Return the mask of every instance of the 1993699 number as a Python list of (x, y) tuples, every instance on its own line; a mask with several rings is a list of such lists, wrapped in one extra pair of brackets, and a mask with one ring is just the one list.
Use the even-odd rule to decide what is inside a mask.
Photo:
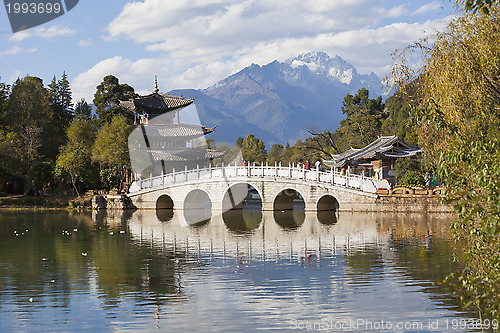
[(7, 3), (6, 6), (8, 14), (45, 14), (58, 14), (62, 11), (61, 4), (56, 2), (57, 3), (49, 3), (51, 2), (43, 3), (37, 3), (18, 2), (14, 3)]

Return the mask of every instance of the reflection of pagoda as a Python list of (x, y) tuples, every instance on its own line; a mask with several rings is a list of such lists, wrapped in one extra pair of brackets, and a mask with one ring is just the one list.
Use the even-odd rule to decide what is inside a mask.
[[(199, 118), (193, 103), (195, 99), (189, 99), (179, 96), (160, 93), (155, 78), (155, 88), (152, 94), (120, 102), (121, 106), (126, 108), (133, 112), (136, 123), (140, 124), (131, 136), (129, 143), (132, 165), (137, 176), (148, 177), (152, 174), (156, 175), (169, 173), (174, 170), (181, 171), (186, 168), (191, 169), (208, 165), (212, 160), (225, 154), (208, 148), (204, 136), (213, 132), (216, 128), (207, 128), (199, 123)], [(182, 123), (180, 113), (182, 109), (186, 109), (187, 122)]]

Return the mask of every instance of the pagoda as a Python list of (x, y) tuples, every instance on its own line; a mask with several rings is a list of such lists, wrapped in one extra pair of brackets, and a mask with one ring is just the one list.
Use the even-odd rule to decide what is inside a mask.
[(222, 157), (224, 153), (209, 148), (204, 136), (214, 132), (215, 128), (208, 128), (200, 124), (199, 118), (194, 103), (195, 98), (191, 99), (159, 92), (157, 79), (155, 77), (155, 88), (152, 94), (141, 96), (120, 102), (120, 105), (134, 113), (134, 117), (137, 127), (131, 134), (129, 138), (129, 151), (134, 174), (138, 178), (156, 176), (182, 170), (208, 166), (214, 159)]

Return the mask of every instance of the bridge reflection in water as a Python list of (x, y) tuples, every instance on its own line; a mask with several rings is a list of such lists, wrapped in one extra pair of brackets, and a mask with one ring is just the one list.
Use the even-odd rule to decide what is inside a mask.
[[(401, 239), (416, 239), (424, 243), (430, 236), (448, 238), (448, 229), (446, 221), (450, 218), (447, 214), (430, 216), (418, 214), (389, 215), (377, 213), (340, 213), (333, 211), (307, 212), (303, 210), (294, 210), (267, 212), (261, 210), (259, 205), (247, 205), (242, 209), (232, 210), (206, 218), (201, 222), (190, 224), (182, 212), (165, 209), (153, 211), (149, 210), (141, 210), (133, 212), (107, 211), (93, 212), (94, 223), (105, 224), (111, 229), (126, 230), (134, 241), (158, 248), (173, 249), (176, 254), (180, 251), (192, 259), (197, 259), (221, 255), (226, 258), (231, 257), (248, 260), (267, 260), (271, 258), (301, 258), (313, 256), (320, 256), (324, 253), (333, 254), (337, 252), (347, 252), (375, 245), (383, 251), (389, 251)], [(400, 225), (393, 222), (400, 219)]]

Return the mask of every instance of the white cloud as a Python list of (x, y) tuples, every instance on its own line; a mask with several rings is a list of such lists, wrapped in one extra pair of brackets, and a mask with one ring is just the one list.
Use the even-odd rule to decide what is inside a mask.
[(94, 45), (92, 41), (89, 39), (85, 39), (87, 40), (80, 40), (78, 43), (78, 45), (85, 48), (90, 47)]
[(415, 15), (419, 15), (424, 14), (431, 12), (435, 12), (441, 9), (442, 8), (442, 4), (438, 1), (435, 1), (433, 2), (422, 6), (414, 12)]
[[(154, 87), (154, 76), (156, 72), (156, 67), (161, 68), (161, 73), (166, 73), (174, 67), (169, 66), (168, 62), (160, 59), (141, 59), (135, 62), (120, 56), (116, 56), (101, 61), (89, 70), (78, 75), (72, 82), (72, 89), (75, 100), (83, 98), (91, 102), (97, 86), (101, 83), (103, 78), (108, 75), (113, 75), (120, 79), (120, 83), (127, 83), (134, 87), (144, 87), (147, 79), (149, 79), (150, 92)], [(168, 77), (164, 75), (165, 79)]]
[[(239, 45), (300, 35), (312, 35), (336, 32), (361, 26), (372, 26), (387, 16), (394, 16), (401, 8), (383, 11), (368, 0), (346, 1), (329, 1), (279, 0), (266, 1), (250, 0), (229, 0), (206, 4), (180, 0), (175, 2), (176, 6), (172, 7), (170, 2), (158, 0), (146, 0), (142, 2), (128, 3), (116, 19), (110, 23), (107, 30), (109, 39), (126, 38), (141, 43), (169, 43), (169, 49), (178, 49), (184, 47), (185, 42), (192, 42), (191, 46), (222, 45)], [(373, 12), (380, 12), (376, 16)]]
[(23, 49), (19, 46), (17, 45), (11, 48), (4, 51), (0, 51), (0, 56), (9, 55), (15, 55), (21, 52), (22, 52)]
[(20, 70), (15, 70), (11, 76), (10, 78), (10, 82), (13, 84), (18, 78), (22, 78), (26, 76), (28, 74), (24, 71)]
[(79, 75), (72, 83), (73, 94), (79, 98), (84, 97), (91, 100), (97, 86), (105, 75), (112, 74), (142, 92), (151, 92), (154, 75), (159, 75), (160, 89), (164, 91), (177, 88), (205, 88), (253, 63), (263, 65), (275, 60), (283, 61), (292, 56), (311, 51), (325, 51), (332, 56), (339, 55), (352, 64), (363, 74), (374, 72), (381, 77), (385, 76), (391, 62), (390, 54), (396, 49), (403, 47), (442, 27), (448, 19), (406, 23), (401, 17), (431, 11), (440, 6), (438, 0), (422, 6), (415, 12), (410, 11), (411, 4), (392, 1), (393, 5), (383, 1), (355, 0), (243, 0), (179, 0), (172, 2), (157, 0), (145, 0), (140, 2), (127, 3), (119, 15), (108, 25), (106, 40), (132, 40), (136, 49), (143, 47), (150, 53), (148, 58), (132, 60), (125, 57), (116, 57), (103, 60), (86, 72)]
[(68, 27), (52, 26), (48, 28), (34, 28), (15, 33), (8, 40), (19, 42), (29, 38), (36, 37), (52, 40), (58, 37), (69, 37), (75, 35), (77, 32)]
[(4, 51), (0, 51), (0, 56), (12, 55), (16, 55), (24, 52), (25, 53), (33, 53), (37, 51), (37, 48), (35, 47), (28, 49), (24, 49), (21, 47), (17, 45), (11, 48)]

